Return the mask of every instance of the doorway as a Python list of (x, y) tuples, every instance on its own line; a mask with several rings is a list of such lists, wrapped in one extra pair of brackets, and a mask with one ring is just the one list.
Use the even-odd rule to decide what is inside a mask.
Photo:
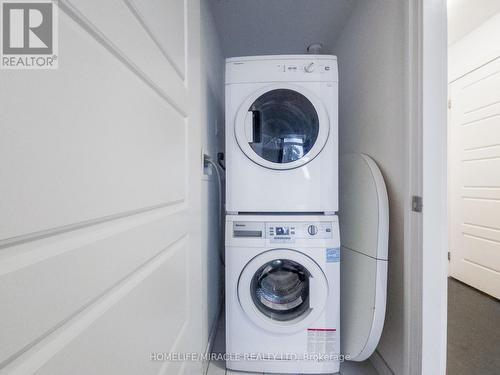
[(480, 375), (497, 374), (500, 368), (499, 325), (495, 324), (500, 318), (500, 214), (500, 50), (500, 3), (489, 1), (470, 1), (448, 1), (448, 172), (448, 225), (449, 229), (448, 308), (448, 322), (447, 373), (455, 375), (472, 373)]

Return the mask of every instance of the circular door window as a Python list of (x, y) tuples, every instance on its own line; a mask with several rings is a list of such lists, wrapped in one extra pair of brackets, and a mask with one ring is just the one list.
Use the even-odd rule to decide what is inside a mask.
[(309, 310), (309, 281), (310, 275), (306, 269), (301, 265), (293, 261), (286, 259), (276, 259), (264, 264), (254, 275), (250, 287), (250, 292), (255, 305), (261, 313), (270, 318), (280, 321), (288, 321), (298, 318)]
[(328, 287), (326, 278), (320, 267), (310, 258), (304, 254), (294, 250), (284, 249), (273, 249), (265, 252), (252, 259), (243, 269), (238, 282), (238, 297), (242, 308), (248, 317), (257, 325), (269, 331), (276, 332), (294, 332), (306, 328), (311, 322), (315, 321), (324, 308), (326, 302)]
[(235, 132), (238, 143), (243, 152), (252, 160), (263, 166), (275, 169), (289, 169), (298, 167), (313, 159), (321, 150), (326, 142), (329, 131), (329, 124), (327, 115), (320, 100), (306, 90), (286, 85), (269, 87), (251, 96), (242, 106), (236, 118)]

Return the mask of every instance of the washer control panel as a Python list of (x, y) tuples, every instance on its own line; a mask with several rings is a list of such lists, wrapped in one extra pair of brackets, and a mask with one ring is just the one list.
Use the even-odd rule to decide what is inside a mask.
[(296, 239), (328, 239), (332, 238), (332, 222), (282, 222), (284, 223), (276, 222), (268, 222), (266, 225), (266, 237), (272, 242), (292, 242)]
[(233, 223), (233, 237), (244, 238), (265, 238), (273, 242), (293, 242), (297, 239), (329, 239), (333, 238), (333, 226), (332, 222), (261, 222), (237, 221)]

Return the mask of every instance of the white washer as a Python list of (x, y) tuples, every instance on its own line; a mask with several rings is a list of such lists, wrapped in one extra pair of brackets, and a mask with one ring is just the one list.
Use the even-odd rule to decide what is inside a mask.
[(254, 212), (320, 212), (335, 213), (338, 209), (338, 73), (336, 57), (327, 55), (283, 55), (231, 58), (226, 60), (226, 165), (227, 186), (226, 209), (229, 213)]
[(258, 372), (299, 373), (333, 373), (339, 371), (339, 357), (340, 271), (339, 267), (340, 255), (339, 226), (337, 216), (270, 216), (228, 215), (226, 222), (226, 351), (229, 358), (226, 363), (228, 369)]

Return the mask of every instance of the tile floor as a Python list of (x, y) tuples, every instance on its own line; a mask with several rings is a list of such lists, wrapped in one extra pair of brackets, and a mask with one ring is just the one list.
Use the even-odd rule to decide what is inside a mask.
[[(342, 364), (340, 374), (343, 375), (378, 375), (377, 373), (369, 361), (366, 361), (361, 363), (353, 362), (346, 362)], [(237, 372), (225, 368), (225, 363), (222, 361), (212, 361), (208, 367), (207, 375), (264, 375), (262, 374), (257, 374), (245, 372)], [(225, 349), (225, 323), (223, 315), (218, 322), (218, 328), (214, 342), (213, 353), (224, 353)]]

